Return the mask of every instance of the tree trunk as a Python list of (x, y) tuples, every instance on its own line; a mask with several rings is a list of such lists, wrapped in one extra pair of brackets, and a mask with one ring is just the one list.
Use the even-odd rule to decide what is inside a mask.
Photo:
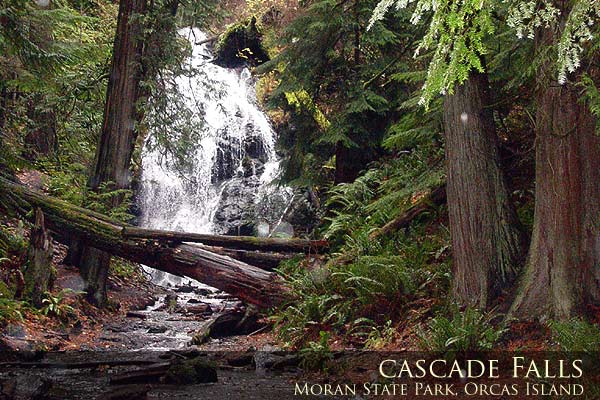
[(444, 118), (446, 141), (447, 183), (447, 197), (453, 256), (453, 296), (459, 303), (485, 308), (491, 305), (501, 291), (513, 282), (523, 258), (523, 238), (499, 162), (497, 137), (489, 104), (488, 75), (473, 73), (464, 84), (456, 87), (454, 94), (446, 96), (444, 103)]
[[(511, 312), (512, 316), (525, 319), (542, 318), (566, 319), (584, 313), (586, 304), (599, 303), (600, 272), (600, 138), (595, 133), (595, 119), (586, 104), (580, 100), (580, 91), (572, 81), (559, 86), (552, 63), (548, 62), (538, 74), (538, 90), (536, 94), (537, 111), (536, 116), (536, 184), (534, 222), (531, 245), (525, 271)], [(556, 43), (560, 33), (550, 28), (542, 30), (536, 39), (536, 48), (541, 51)], [(569, 15), (564, 9), (561, 15)]]
[(91, 245), (105, 252), (173, 274), (192, 278), (224, 291), (249, 303), (267, 308), (280, 304), (284, 294), (288, 289), (278, 275), (228, 257), (212, 253), (195, 244), (185, 244), (170, 246), (161, 241), (149, 239), (135, 239), (124, 236), (123, 232), (132, 226), (112, 220), (104, 215), (80, 208), (65, 202), (30, 190), (0, 177), (0, 209), (16, 212), (23, 216), (29, 215), (32, 210), (39, 207), (44, 211), (47, 225), (54, 231), (57, 240), (67, 244), (75, 236), (85, 245)]
[(30, 243), (27, 255), (27, 264), (24, 271), (24, 277), (27, 294), (31, 297), (33, 305), (39, 308), (43, 306), (42, 302), (44, 293), (51, 289), (53, 285), (55, 274), (52, 266), (53, 248), (51, 239), (46, 229), (44, 219), (44, 215), (38, 207), (35, 212), (35, 224), (31, 232), (30, 239)]
[(56, 128), (57, 121), (54, 111), (46, 109), (44, 95), (35, 95), (28, 101), (28, 117), (32, 124), (29, 128), (27, 134), (23, 140), (28, 147), (25, 155), (31, 160), (35, 160), (40, 156), (48, 156), (56, 151), (58, 144)]
[[(112, 64), (105, 105), (103, 125), (97, 150), (94, 170), (90, 180), (91, 190), (98, 190), (102, 184), (109, 184), (109, 189), (120, 189), (129, 188), (131, 179), (130, 166), (136, 138), (136, 124), (140, 119), (137, 102), (140, 98), (142, 73), (142, 56), (143, 44), (140, 40), (142, 30), (139, 22), (135, 20), (135, 16), (143, 14), (146, 9), (146, 0), (121, 0), (119, 10), (116, 35), (114, 44)], [(111, 256), (94, 248), (73, 244), (77, 249), (81, 258), (78, 261), (76, 255), (70, 254), (74, 262), (79, 265), (87, 286), (86, 290), (89, 302), (102, 307), (106, 302), (106, 283)], [(117, 206), (122, 199), (115, 198), (113, 206)]]

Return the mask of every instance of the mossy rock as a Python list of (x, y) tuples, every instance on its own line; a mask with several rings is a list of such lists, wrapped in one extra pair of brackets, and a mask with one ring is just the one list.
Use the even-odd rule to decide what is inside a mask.
[(214, 63), (226, 68), (234, 68), (244, 66), (257, 66), (269, 60), (269, 57), (262, 44), (261, 34), (256, 24), (256, 17), (249, 20), (230, 26), (227, 30), (221, 37), (215, 48), (216, 57)]
[(181, 361), (177, 361), (172, 364), (165, 376), (165, 382), (171, 384), (182, 385), (186, 384), (191, 385), (191, 384), (210, 383), (217, 382), (217, 373), (215, 365), (200, 357), (197, 357), (192, 359)]

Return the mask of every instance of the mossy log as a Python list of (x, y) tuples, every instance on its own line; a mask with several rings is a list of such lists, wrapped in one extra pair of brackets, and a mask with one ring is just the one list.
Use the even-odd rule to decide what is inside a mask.
[(409, 226), (410, 223), (416, 218), (425, 212), (443, 204), (446, 200), (446, 185), (444, 184), (434, 188), (428, 195), (426, 195), (393, 220), (389, 222), (380, 229), (373, 231), (370, 236), (371, 239), (375, 239), (379, 237)]
[(132, 226), (113, 220), (104, 215), (75, 206), (55, 198), (36, 192), (0, 177), (0, 207), (8, 212), (15, 212), (25, 217), (30, 217), (36, 208), (40, 208), (44, 213), (47, 225), (54, 233), (56, 239), (66, 244), (70, 243), (73, 238), (79, 239), (88, 245), (114, 255), (180, 276), (186, 276), (217, 288), (237, 297), (246, 302), (261, 307), (270, 307), (279, 304), (283, 295), (288, 289), (281, 278), (275, 274), (226, 256), (213, 253), (192, 244), (180, 244), (169, 246), (164, 241), (147, 238), (134, 238), (123, 235), (124, 229), (132, 229)]
[(128, 238), (139, 239), (150, 239), (177, 244), (186, 242), (191, 243), (201, 243), (208, 246), (216, 246), (230, 249), (249, 250), (255, 250), (275, 252), (317, 253), (321, 250), (326, 249), (328, 245), (327, 241), (323, 240), (309, 240), (294, 238), (289, 239), (271, 238), (266, 238), (247, 236), (227, 236), (180, 232), (173, 231), (153, 230), (134, 227), (126, 227), (123, 231), (123, 236)]

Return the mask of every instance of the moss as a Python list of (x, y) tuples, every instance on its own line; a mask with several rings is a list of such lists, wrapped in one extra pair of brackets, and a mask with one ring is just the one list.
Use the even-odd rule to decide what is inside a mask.
[(262, 36), (256, 24), (256, 19), (254, 18), (232, 25), (222, 34), (220, 39), (216, 46), (216, 56), (214, 62), (218, 65), (228, 68), (234, 68), (247, 65), (256, 66), (268, 61), (269, 57), (262, 43)]
[(193, 384), (217, 382), (217, 376), (216, 367), (211, 363), (200, 357), (187, 360), (174, 362), (167, 372), (165, 378), (166, 383), (175, 384)]

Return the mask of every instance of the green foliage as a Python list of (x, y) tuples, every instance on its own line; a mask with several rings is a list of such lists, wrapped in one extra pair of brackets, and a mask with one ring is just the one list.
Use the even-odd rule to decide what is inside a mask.
[(113, 257), (110, 263), (110, 270), (111, 274), (123, 279), (140, 280), (143, 278), (143, 274), (141, 270), (141, 266), (139, 264), (133, 263), (123, 259), (119, 258)]
[(562, 350), (570, 352), (578, 352), (595, 353), (600, 351), (600, 328), (596, 325), (588, 322), (582, 319), (575, 318), (567, 321), (553, 321), (549, 322), (549, 326), (552, 332), (552, 336), (555, 342), (559, 345)]
[(351, 183), (337, 185), (330, 190), (326, 205), (331, 212), (323, 232), (333, 245), (331, 256), (324, 265), (309, 268), (301, 262), (282, 264), (281, 271), (293, 289), (292, 304), (280, 309), (275, 317), (278, 332), (281, 338), (293, 345), (303, 345), (321, 331), (333, 330), (345, 335), (350, 340), (370, 346), (379, 346), (389, 338), (391, 324), (399, 319), (411, 303), (424, 296), (443, 295), (448, 288), (449, 276), (449, 264), (444, 255), (449, 239), (445, 230), (426, 233), (426, 227), (436, 215), (435, 210), (413, 223), (408, 232), (393, 232), (374, 239), (372, 234), (409, 207), (414, 200), (414, 194), (426, 192), (441, 182), (440, 149), (432, 144), (414, 148), (411, 152), (376, 164)]
[(446, 290), (448, 277), (448, 265), (434, 259), (441, 248), (437, 238), (418, 239), (416, 235), (404, 239), (396, 245), (390, 245), (386, 250), (378, 245), (367, 250), (379, 254), (375, 256), (344, 253), (338, 258), (332, 259), (325, 267), (319, 267), (307, 272), (302, 266), (282, 271), (293, 290), (292, 302), (279, 310), (275, 316), (277, 331), (281, 338), (294, 346), (303, 344), (319, 331), (334, 330), (354, 341), (363, 342), (367, 339), (373, 328), (380, 324), (384, 326), (390, 318), (401, 318), (402, 314), (412, 302), (423, 296)]
[(392, 321), (388, 320), (382, 327), (376, 327), (372, 326), (367, 335), (365, 342), (365, 348), (375, 350), (383, 349), (387, 344), (391, 343), (396, 333), (395, 329), (392, 325)]
[(456, 306), (451, 306), (450, 309), (433, 317), (424, 329), (419, 334), (419, 345), (422, 350), (435, 352), (452, 354), (476, 351), (487, 351), (492, 349), (494, 344), (498, 342), (506, 330), (503, 326), (496, 326), (499, 317), (493, 311), (483, 312), (471, 307), (461, 310)]
[[(365, 30), (375, 2), (371, 0), (356, 0), (342, 3), (332, 0), (301, 3), (302, 11), (284, 30), (277, 44), (281, 50), (272, 60), (261, 67), (258, 71), (273, 71), (277, 84), (269, 98), (269, 105), (285, 110), (286, 119), (280, 132), (282, 150), (286, 153), (286, 180), (299, 184), (328, 185), (332, 177), (331, 173), (334, 162), (350, 163), (357, 172), (380, 155), (382, 140), (389, 125), (398, 115), (398, 108), (417, 87), (415, 83), (389, 78), (395, 73), (408, 69), (407, 63), (414, 64), (407, 52), (413, 45), (414, 30), (408, 22), (406, 13), (399, 13), (396, 18), (375, 24), (371, 31)], [(350, 149), (346, 160), (342, 158), (341, 148)]]
[(330, 349), (329, 344), (330, 337), (329, 333), (320, 330), (319, 335), (319, 340), (316, 342), (309, 342), (307, 346), (300, 351), (301, 365), (304, 369), (311, 370), (317, 370), (326, 371), (328, 367), (328, 363), (333, 360), (333, 354)]
[(385, 162), (376, 164), (353, 182), (349, 184), (341, 184), (332, 188), (329, 193), (326, 205), (331, 209), (331, 215), (326, 219), (330, 222), (324, 233), (325, 237), (336, 242), (346, 241), (348, 236), (351, 232), (362, 232), (354, 235), (354, 243), (360, 242), (361, 238), (368, 241), (368, 237), (372, 230), (381, 227), (412, 205), (414, 195), (427, 192), (442, 183), (444, 178), (441, 149), (435, 146), (423, 145), (409, 153)]
[(28, 243), (24, 235), (25, 233), (25, 228), (23, 223), (20, 219), (16, 227), (10, 227), (0, 224), (0, 257), (6, 260), (10, 255), (17, 254), (22, 254), (26, 251)]
[(596, 129), (598, 134), (600, 135), (600, 91), (597, 85), (594, 81), (590, 76), (586, 74), (582, 74), (580, 84), (584, 90), (584, 98), (591, 112), (596, 118)]
[[(75, 312), (74, 308), (64, 302), (66, 294), (75, 292), (71, 289), (64, 289), (55, 295), (49, 292), (45, 292), (42, 302), (43, 305), (40, 311), (43, 315), (55, 317), (64, 322), (70, 320), (73, 316)], [(82, 294), (84, 292), (77, 292), (78, 294)]]
[(432, 99), (439, 94), (453, 93), (454, 85), (463, 83), (472, 71), (484, 72), (484, 66), (482, 57), (488, 52), (484, 43), (486, 37), (494, 32), (494, 24), (492, 20), (493, 2), (476, 0), (472, 1), (463, 1), (445, 0), (441, 1), (427, 0), (381, 0), (374, 11), (370, 21), (370, 26), (381, 20), (392, 6), (402, 10), (414, 2), (415, 6), (411, 19), (412, 24), (419, 24), (426, 16), (429, 23), (427, 31), (415, 52), (415, 58), (422, 51), (433, 50), (425, 82), (419, 103), (428, 107)]
[(116, 220), (124, 222), (130, 222), (134, 217), (128, 212), (131, 208), (132, 191), (128, 189), (114, 189), (114, 182), (102, 182), (97, 191), (87, 191), (87, 197), (84, 202), (85, 207), (94, 211), (107, 215)]
[(22, 311), (24, 306), (22, 302), (18, 301), (2, 296), (0, 296), (0, 326), (3, 326), (8, 323), (18, 321), (23, 321), (23, 316)]
[[(11, 133), (24, 127), (23, 122), (27, 123), (30, 129), (35, 129), (35, 125), (45, 121), (27, 121), (32, 115), (31, 108), (50, 110), (57, 118), (57, 133), (59, 141), (64, 141), (75, 147), (80, 145), (77, 141), (93, 139), (88, 130), (91, 117), (101, 120), (106, 82), (103, 78), (114, 32), (116, 7), (109, 3), (99, 3), (97, 7), (88, 9), (89, 14), (78, 11), (70, 1), (58, 2), (49, 9), (36, 8), (31, 1), (10, 0), (0, 12), (8, 22), (0, 31), (0, 46), (2, 55), (0, 59), (0, 80), (12, 100), (4, 106), (9, 109), (5, 128)], [(78, 134), (73, 137), (74, 129)]]

